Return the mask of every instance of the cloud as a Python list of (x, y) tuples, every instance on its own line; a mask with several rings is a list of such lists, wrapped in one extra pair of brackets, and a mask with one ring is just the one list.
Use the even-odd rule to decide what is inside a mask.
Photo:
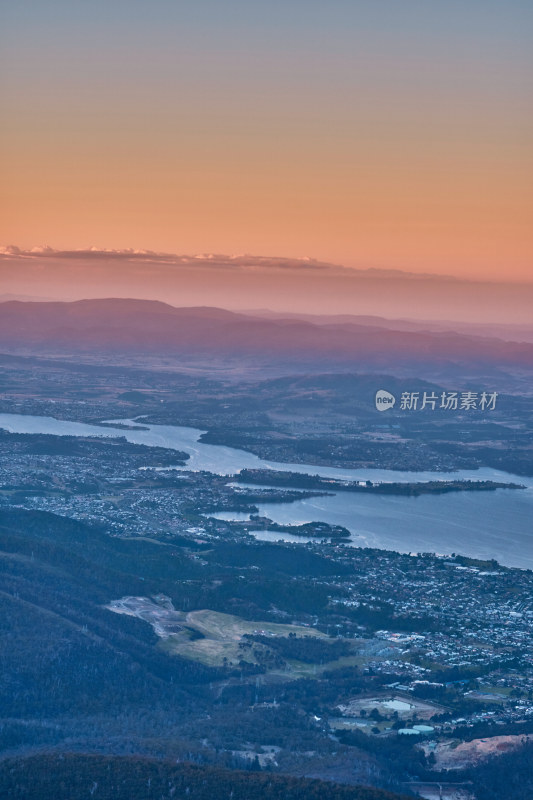
[(9, 255), (11, 256), (16, 255), (20, 255), (22, 251), (18, 247), (14, 245), (2, 246), (0, 244), (0, 255)]
[(272, 256), (261, 256), (250, 254), (222, 254), (218, 253), (178, 254), (131, 248), (117, 249), (92, 246), (88, 248), (67, 250), (56, 249), (46, 245), (24, 250), (14, 245), (0, 246), (0, 257), (15, 257), (28, 260), (48, 258), (69, 261), (92, 261), (96, 264), (112, 260), (118, 263), (135, 263), (155, 269), (159, 266), (163, 269), (171, 266), (200, 270), (214, 269), (221, 272), (230, 271), (245, 274), (262, 272), (269, 273), (321, 274), (332, 277), (357, 278), (381, 281), (396, 279), (424, 282), (444, 282), (463, 285), (467, 283), (477, 284), (481, 281), (442, 274), (435, 274), (371, 266), (367, 267), (350, 267), (317, 260), (307, 256), (299, 258)]
[(47, 245), (43, 246), (36, 246), (32, 248), (29, 252), (30, 254), (39, 255), (54, 255), (55, 253), (54, 249)]
[(50, 257), (62, 259), (78, 259), (97, 260), (103, 258), (130, 261), (134, 260), (176, 264), (234, 266), (232, 267), (253, 268), (344, 270), (349, 269), (341, 266), (318, 261), (309, 257), (297, 258), (290, 258), (245, 254), (231, 255), (216, 253), (186, 254), (175, 254), (143, 249), (128, 248), (124, 249), (102, 248), (93, 246), (83, 249), (63, 250), (53, 248), (49, 246), (37, 246), (25, 250), (13, 245), (8, 246), (0, 246), (0, 255), (11, 256), (18, 256), (22, 258), (45, 257)]

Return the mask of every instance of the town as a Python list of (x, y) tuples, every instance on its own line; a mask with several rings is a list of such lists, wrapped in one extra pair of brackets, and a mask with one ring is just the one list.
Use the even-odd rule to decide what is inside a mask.
[[(249, 402), (235, 384), (208, 401), (208, 379), (169, 375), (161, 379), (161, 398), (145, 400), (144, 387), (154, 376), (117, 371), (114, 384), (95, 367), (79, 370), (59, 364), (45, 372), (21, 363), (6, 374), (1, 413), (35, 415), (99, 425), (82, 435), (0, 431), (0, 512), (7, 569), (2, 586), (8, 620), (38, 607), (43, 633), (56, 642), (52, 619), (62, 619), (106, 646), (90, 668), (104, 688), (96, 717), (84, 692), (77, 700), (81, 713), (73, 717), (59, 711), (63, 695), (77, 697), (76, 671), (66, 671), (55, 689), (48, 684), (58, 662), (53, 650), (32, 669), (34, 622), (13, 628), (7, 675), (27, 663), (28, 678), (0, 721), (6, 748), (63, 747), (66, 740), (90, 750), (91, 737), (112, 737), (114, 753), (136, 752), (195, 761), (202, 764), (307, 776), (311, 757), (315, 778), (371, 785), (432, 798), (436, 784), (446, 800), (474, 798), (478, 780), (486, 780), (489, 763), (513, 756), (533, 735), (533, 572), (454, 552), (401, 552), (356, 545), (345, 528), (317, 519), (300, 524), (278, 524), (269, 519), (268, 509), (349, 492), (379, 497), (446, 493), (448, 497), (522, 489), (522, 484), (491, 481), (436, 480), (445, 466), (462, 464), (465, 458), (407, 441), (418, 467), (432, 463), (435, 479), (423, 483), (337, 480), (303, 472), (249, 469), (226, 475), (193, 467), (189, 451), (130, 442), (125, 436), (154, 424), (195, 425), (201, 442), (244, 445), (262, 452), (256, 412), (243, 419), (239, 441), (233, 442), (224, 406)], [(142, 676), (142, 717), (135, 724), (116, 699), (136, 671)], [(276, 457), (300, 459), (296, 421), (290, 438), (269, 434)], [(392, 426), (361, 435), (390, 450), (397, 463)], [(328, 422), (316, 419), (315, 441), (326, 443)], [(181, 691), (179, 714), (167, 710)], [(489, 427), (493, 436), (501, 436), (502, 421)], [(22, 390), (16, 375), (30, 369)], [(70, 562), (79, 564), (71, 577), (64, 571)], [(319, 451), (304, 456), (320, 464)], [(341, 452), (331, 448), (330, 464)], [(83, 581), (91, 573), (91, 588)]]

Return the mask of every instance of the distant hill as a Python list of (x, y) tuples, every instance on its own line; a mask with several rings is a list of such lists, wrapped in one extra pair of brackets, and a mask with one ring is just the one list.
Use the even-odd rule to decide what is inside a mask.
[(158, 301), (116, 299), (32, 303), (13, 301), (3, 303), (0, 318), (0, 350), (7, 352), (30, 352), (38, 354), (139, 354), (198, 359), (236, 358), (255, 363), (305, 363), (311, 368), (343, 364), (375, 371), (398, 365), (464, 366), (472, 369), (502, 367), (531, 369), (533, 365), (533, 343), (514, 342), (450, 331), (396, 330), (386, 326), (341, 321), (324, 325), (298, 318), (262, 318), (211, 307), (193, 307), (177, 308)]
[(533, 343), (533, 324), (494, 324), (447, 320), (399, 319), (389, 319), (381, 316), (348, 314), (331, 315), (323, 314), (305, 314), (274, 312), (268, 309), (254, 309), (243, 312), (249, 315), (269, 319), (290, 318), (304, 320), (319, 325), (335, 325), (354, 324), (400, 331), (413, 331), (452, 332), (491, 338), (497, 338), (507, 341)]

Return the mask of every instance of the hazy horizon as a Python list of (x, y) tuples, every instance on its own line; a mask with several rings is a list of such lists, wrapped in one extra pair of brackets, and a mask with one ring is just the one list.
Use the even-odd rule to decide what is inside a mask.
[(0, 257), (1, 277), (0, 294), (65, 301), (114, 297), (163, 301), (177, 307), (196, 306), (212, 306), (238, 311), (263, 308), (276, 312), (329, 315), (361, 315), (438, 321), (445, 320), (486, 324), (530, 324), (533, 304), (533, 283), (474, 280), (447, 275), (419, 274), (396, 270), (356, 269), (310, 259), (210, 254), (191, 256), (128, 251), (56, 251), (50, 248), (39, 251), (20, 251), (16, 248), (5, 248)]

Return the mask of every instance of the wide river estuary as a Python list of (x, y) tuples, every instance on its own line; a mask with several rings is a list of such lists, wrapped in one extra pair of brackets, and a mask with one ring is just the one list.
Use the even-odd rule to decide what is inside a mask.
[[(259, 513), (279, 523), (292, 524), (321, 521), (346, 527), (352, 534), (352, 544), (406, 552), (458, 553), (479, 558), (494, 558), (504, 565), (533, 569), (533, 477), (522, 477), (487, 468), (449, 473), (407, 472), (373, 469), (354, 470), (267, 461), (242, 450), (199, 442), (202, 431), (187, 427), (155, 425), (146, 425), (147, 430), (133, 430), (58, 420), (49, 417), (9, 414), (0, 414), (0, 427), (10, 432), (29, 434), (42, 433), (54, 435), (124, 437), (130, 442), (185, 451), (190, 455), (187, 465), (176, 469), (202, 470), (222, 475), (233, 475), (245, 468), (275, 469), (344, 479), (405, 482), (456, 479), (489, 480), (525, 484), (526, 490), (465, 491), (439, 495), (424, 495), (417, 497), (336, 493), (330, 496), (305, 499), (293, 503), (259, 504)], [(291, 535), (257, 532), (260, 538), (305, 541)], [(219, 518), (246, 519), (248, 515), (220, 513)], [(116, 424), (144, 425), (144, 421), (114, 420)]]

